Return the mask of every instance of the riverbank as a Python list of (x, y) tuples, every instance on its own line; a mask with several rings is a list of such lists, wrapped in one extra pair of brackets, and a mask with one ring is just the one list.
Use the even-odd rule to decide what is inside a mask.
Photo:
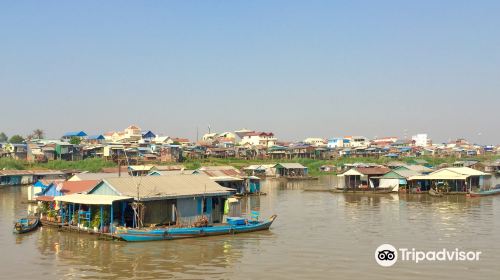
[[(394, 161), (399, 161), (410, 164), (416, 159), (425, 160), (430, 166), (437, 166), (444, 163), (450, 165), (455, 161), (464, 159), (456, 157), (446, 157), (442, 158), (428, 157), (406, 157), (397, 159), (393, 159), (384, 157), (343, 157), (332, 160), (308, 159), (285, 159), (281, 160), (273, 159), (249, 159), (223, 158), (187, 159), (183, 162), (179, 163), (151, 162), (147, 164), (168, 165), (177, 165), (182, 164), (188, 169), (196, 169), (202, 166), (212, 166), (229, 165), (241, 169), (249, 165), (262, 164), (272, 164), (280, 162), (299, 163), (308, 167), (310, 176), (332, 175), (336, 172), (323, 172), (319, 170), (322, 165), (339, 166), (346, 164), (359, 162), (368, 163), (385, 164)], [(45, 163), (31, 163), (26, 161), (7, 158), (0, 158), (0, 169), (28, 170), (35, 169), (51, 169), (55, 170), (74, 169), (92, 172), (99, 172), (104, 168), (118, 166), (113, 162), (98, 158), (93, 158), (77, 161), (72, 161), (56, 160)], [(488, 161), (499, 159), (499, 155), (493, 156), (483, 156), (467, 158), (471, 160)]]

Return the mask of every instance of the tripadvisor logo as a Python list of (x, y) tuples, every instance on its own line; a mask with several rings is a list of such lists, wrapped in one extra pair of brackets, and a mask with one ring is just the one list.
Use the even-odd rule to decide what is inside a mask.
[(397, 249), (393, 246), (389, 244), (382, 244), (375, 251), (375, 260), (380, 266), (389, 267), (395, 264), (398, 260), (413, 262), (417, 264), (423, 261), (427, 261), (431, 262), (438, 261), (479, 261), (482, 251), (464, 251), (457, 248), (453, 250), (443, 249), (435, 251), (425, 251), (417, 250), (414, 248), (410, 249), (406, 248), (401, 248)]
[(397, 262), (398, 257), (396, 248), (393, 246), (389, 244), (381, 244), (375, 251), (375, 259), (377, 263), (381, 266), (385, 267), (389, 267), (393, 265)]

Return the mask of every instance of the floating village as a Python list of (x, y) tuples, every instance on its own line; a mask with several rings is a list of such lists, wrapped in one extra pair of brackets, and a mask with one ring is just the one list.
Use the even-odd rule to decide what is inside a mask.
[[(133, 124), (124, 130), (89, 136), (85, 131), (70, 132), (57, 139), (30, 136), (19, 143), (0, 143), (0, 157), (39, 164), (56, 160), (79, 161), (90, 158), (98, 158), (114, 163), (116, 167), (103, 168), (97, 172), (74, 169), (52, 170), (46, 169), (0, 170), (0, 186), (27, 186), (28, 190), (26, 200), (34, 205), (33, 212), (15, 222), (14, 231), (18, 233), (30, 232), (40, 226), (56, 227), (63, 231), (73, 231), (97, 235), (101, 238), (129, 241), (149, 241), (243, 233), (269, 229), (279, 213), (263, 218), (258, 210), (242, 214), (240, 200), (244, 196), (266, 195), (261, 189), (261, 180), (316, 180), (309, 168), (296, 159), (333, 160), (347, 158), (356, 159), (348, 163), (322, 165), (313, 174), (324, 173), (337, 176), (336, 184), (323, 190), (335, 193), (379, 194), (396, 193), (408, 195), (427, 195), (431, 196), (462, 195), (471, 199), (500, 194), (500, 185), (495, 185), (493, 178), (500, 173), (499, 146), (476, 145), (460, 139), (447, 143), (433, 144), (426, 134), (419, 134), (407, 139), (388, 137), (374, 139), (358, 136), (341, 137), (329, 139), (311, 138), (292, 143), (279, 141), (272, 132), (258, 132), (246, 129), (233, 132), (214, 133), (210, 132), (193, 142), (187, 139), (158, 135), (151, 131), (144, 131)], [(209, 158), (248, 160), (252, 163), (238, 168), (230, 165), (205, 165), (189, 169), (182, 163), (189, 160)], [(423, 158), (457, 158), (452, 162), (435, 165)], [(383, 164), (368, 162), (367, 158), (385, 159)], [(477, 160), (478, 156), (488, 160)], [(263, 163), (255, 164), (259, 159)]]

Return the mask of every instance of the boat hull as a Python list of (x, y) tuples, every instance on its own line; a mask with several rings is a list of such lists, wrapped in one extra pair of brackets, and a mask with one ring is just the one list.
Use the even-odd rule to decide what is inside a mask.
[(26, 219), (21, 219), (17, 222), (16, 223), (14, 227), (14, 233), (16, 233), (20, 234), (29, 232), (34, 230), (39, 226), (40, 222), (38, 218), (28, 218)]
[(227, 224), (215, 226), (207, 227), (179, 228), (171, 228), (159, 229), (143, 230), (127, 229), (122, 232), (118, 232), (117, 236), (126, 241), (131, 242), (156, 241), (167, 240), (172, 240), (186, 238), (190, 238), (212, 236), (244, 233), (265, 230), (269, 229), (276, 218), (276, 214), (264, 221), (258, 222), (253, 222), (243, 225), (231, 225)]
[(479, 197), (486, 196), (499, 195), (500, 193), (500, 189), (491, 189), (493, 190), (488, 190), (477, 192), (470, 192), (468, 195), (471, 197)]

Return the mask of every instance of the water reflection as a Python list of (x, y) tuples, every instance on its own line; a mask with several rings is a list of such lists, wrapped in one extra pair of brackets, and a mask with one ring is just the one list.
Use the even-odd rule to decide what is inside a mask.
[[(0, 255), (1, 271), (0, 278), (37, 279), (95, 278), (114, 279), (163, 279), (167, 278), (184, 279), (330, 279), (334, 276), (344, 279), (351, 278), (399, 279), (402, 275), (409, 280), (436, 277), (453, 280), (457, 274), (467, 278), (475, 278), (480, 269), (482, 276), (496, 280), (500, 275), (496, 265), (500, 260), (500, 221), (500, 197), (473, 199), (458, 196), (432, 197), (424, 195), (378, 194), (356, 194), (304, 191), (305, 187), (313, 185), (330, 186), (336, 178), (322, 178), (317, 181), (297, 181), (288, 183), (277, 180), (264, 180), (262, 188), (268, 195), (247, 197), (241, 201), (242, 212), (260, 211), (262, 218), (276, 213), (278, 218), (270, 231), (231, 236), (224, 236), (149, 243), (132, 243), (103, 241), (85, 234), (61, 232), (47, 227), (25, 235), (12, 235), (12, 220), (26, 213), (29, 205), (24, 203), (26, 192), (24, 188), (14, 187), (0, 189), (0, 245), (4, 253)], [(396, 246), (428, 249), (460, 247), (483, 251), (484, 260), (479, 263), (422, 264), (417, 267), (406, 264), (398, 264), (389, 270), (381, 270), (373, 261), (373, 250), (379, 245), (387, 242)]]

